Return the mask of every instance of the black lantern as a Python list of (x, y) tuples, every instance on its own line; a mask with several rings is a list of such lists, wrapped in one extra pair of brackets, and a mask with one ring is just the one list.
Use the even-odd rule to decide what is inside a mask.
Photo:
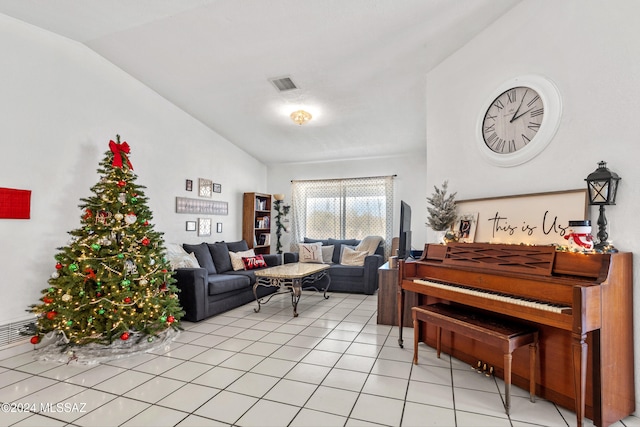
[(588, 192), (589, 204), (599, 206), (598, 231), (597, 235), (599, 242), (594, 247), (601, 250), (605, 249), (614, 250), (607, 240), (608, 236), (606, 229), (607, 222), (605, 214), (605, 205), (615, 205), (618, 183), (621, 178), (615, 173), (610, 171), (606, 166), (606, 162), (600, 161), (597, 169), (586, 177)]

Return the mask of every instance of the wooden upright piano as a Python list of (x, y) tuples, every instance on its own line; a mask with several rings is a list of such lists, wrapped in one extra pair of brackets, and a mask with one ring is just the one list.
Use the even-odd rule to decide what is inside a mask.
[[(536, 381), (536, 394), (576, 412), (578, 426), (582, 426), (585, 416), (593, 420), (596, 426), (605, 427), (633, 413), (635, 409), (633, 347), (632, 253), (599, 253), (587, 254), (556, 251), (555, 246), (534, 246), (479, 243), (450, 243), (446, 245), (427, 244), (421, 258), (416, 261), (401, 261), (399, 266), (398, 307), (399, 343), (401, 347), (405, 290), (419, 294), (420, 304), (443, 302), (487, 312), (499, 317), (510, 318), (536, 326), (539, 331), (539, 363)], [(451, 355), (470, 364), (482, 360), (496, 366), (496, 374), (501, 375), (502, 356), (486, 345), (452, 334), (442, 336), (442, 348)], [(527, 389), (529, 381), (529, 357), (525, 349), (515, 357), (512, 369), (513, 383)], [(435, 328), (428, 325), (420, 331), (421, 341), (435, 347)]]

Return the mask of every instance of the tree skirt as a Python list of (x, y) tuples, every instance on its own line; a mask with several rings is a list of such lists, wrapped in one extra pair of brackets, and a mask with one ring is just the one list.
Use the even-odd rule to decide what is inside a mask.
[[(108, 345), (93, 343), (82, 345), (69, 345), (64, 335), (57, 332), (53, 332), (47, 335), (37, 347), (35, 351), (34, 359), (40, 361), (63, 363), (68, 364), (72, 362), (77, 364), (90, 365), (102, 363), (112, 360), (121, 359), (156, 350), (168, 345), (179, 336), (179, 331), (168, 328), (155, 336), (141, 334), (137, 332), (131, 333), (129, 339), (125, 341), (119, 339)], [(153, 338), (150, 342), (148, 337)]]

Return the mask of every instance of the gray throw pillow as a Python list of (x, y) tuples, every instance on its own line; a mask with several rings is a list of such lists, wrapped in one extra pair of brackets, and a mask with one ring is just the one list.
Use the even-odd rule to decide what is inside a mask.
[(233, 270), (228, 248), (226, 242), (217, 242), (212, 244), (208, 244), (208, 248), (214, 264), (216, 269), (218, 273), (222, 273)]
[(184, 250), (188, 253), (193, 253), (198, 261), (200, 267), (205, 268), (209, 274), (216, 274), (216, 267), (214, 264), (210, 251), (205, 242), (196, 245), (190, 244), (183, 244)]

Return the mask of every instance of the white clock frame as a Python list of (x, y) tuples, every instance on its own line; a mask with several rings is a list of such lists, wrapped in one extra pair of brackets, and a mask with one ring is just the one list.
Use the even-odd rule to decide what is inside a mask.
[[(489, 163), (502, 167), (510, 167), (522, 164), (530, 160), (542, 152), (549, 144), (553, 138), (559, 126), (562, 110), (562, 103), (560, 93), (556, 85), (550, 80), (540, 75), (525, 75), (509, 79), (492, 91), (480, 112), (476, 125), (476, 138), (478, 149)], [(513, 153), (500, 154), (490, 149), (485, 143), (482, 130), (485, 114), (497, 97), (506, 91), (515, 87), (528, 87), (536, 91), (542, 100), (544, 111), (544, 117), (538, 132), (528, 145)]]

